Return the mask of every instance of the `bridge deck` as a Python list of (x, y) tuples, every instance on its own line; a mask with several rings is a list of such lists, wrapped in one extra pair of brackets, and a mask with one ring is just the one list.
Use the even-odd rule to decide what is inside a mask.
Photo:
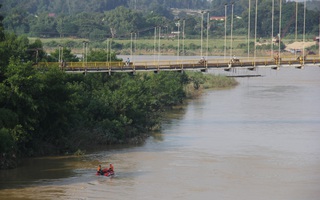
[(291, 67), (302, 67), (307, 64), (311, 66), (311, 64), (320, 66), (320, 58), (315, 56), (311, 57), (311, 56), (304, 60), (298, 60), (293, 58), (281, 59), (281, 61), (277, 61), (273, 59), (269, 58), (257, 58), (256, 61), (248, 59), (242, 59), (236, 62), (229, 61), (221, 59), (208, 60), (206, 63), (199, 64), (199, 61), (195, 60), (164, 61), (157, 62), (151, 61), (139, 61), (134, 63), (130, 63), (128, 66), (123, 62), (89, 62), (85, 63), (81, 62), (72, 62), (64, 63), (60, 64), (56, 62), (48, 63), (38, 63), (36, 67), (44, 67), (59, 66), (67, 72), (75, 73), (82, 72), (124, 72), (147, 71), (170, 71), (193, 70), (204, 70), (216, 68), (217, 69), (223, 69), (227, 71), (233, 68), (246, 68), (250, 70), (261, 67), (267, 67), (275, 69), (286, 66)]

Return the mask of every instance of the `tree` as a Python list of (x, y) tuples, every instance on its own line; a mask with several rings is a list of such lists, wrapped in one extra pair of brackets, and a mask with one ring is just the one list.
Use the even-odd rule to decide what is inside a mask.
[[(99, 13), (91, 13), (87, 12), (89, 13), (80, 13), (76, 15), (73, 19), (73, 23), (78, 27), (77, 30), (78, 30), (77, 35), (77, 36), (85, 38), (89, 38), (92, 31), (99, 30), (106, 30), (105, 22), (103, 14)], [(108, 33), (103, 34), (106, 36), (107, 34)]]
[(75, 24), (75, 19), (71, 16), (67, 16), (61, 15), (56, 19), (57, 23), (56, 29), (60, 35), (60, 37), (71, 36), (77, 36), (78, 31), (79, 27)]
[(152, 14), (160, 16), (165, 18), (170, 19), (172, 20), (174, 17), (170, 10), (168, 9), (170, 8), (163, 6), (165, 5), (151, 4), (151, 8), (150, 9)]
[(115, 61), (122, 61), (122, 59), (118, 59), (115, 53), (109, 52), (106, 51), (102, 49), (98, 50), (92, 50), (92, 48), (89, 52), (88, 57), (88, 61), (91, 62), (96, 62), (96, 61), (100, 62), (104, 62), (108, 60)]
[(26, 60), (27, 56), (26, 52), (29, 44), (29, 39), (25, 36), (19, 36), (19, 37), (12, 33), (5, 33), (4, 36), (4, 40), (0, 42), (0, 80), (1, 82), (1, 77), (4, 73), (6, 69), (6, 67), (9, 63), (10, 58), (19, 58), (22, 60)]
[(55, 37), (59, 35), (56, 29), (56, 25), (57, 23), (55, 20), (54, 16), (49, 15), (49, 13), (43, 13), (38, 15), (37, 15), (35, 20), (33, 20), (30, 24), (30, 32), (36, 36), (41, 37)]
[[(3, 22), (3, 17), (4, 16), (0, 15), (0, 41), (1, 43), (4, 39), (4, 32), (3, 25), (2, 20)], [(0, 10), (2, 6), (0, 3)]]
[(106, 22), (110, 28), (115, 29), (118, 37), (119, 36), (130, 35), (131, 32), (135, 32), (139, 30), (140, 30), (140, 28), (144, 27), (143, 22), (144, 22), (142, 14), (128, 9), (122, 6), (121, 6), (107, 13), (105, 13), (105, 16)]
[(185, 21), (185, 31), (187, 35), (194, 35), (198, 33), (197, 26), (198, 28), (198, 23), (196, 19), (193, 17), (187, 17)]
[[(69, 87), (68, 79), (68, 75), (56, 67), (51, 69), (45, 73), (39, 73), (37, 74), (39, 78), (38, 82), (41, 86), (41, 88), (36, 88), (35, 94), (36, 94), (33, 98), (37, 104), (38, 110), (37, 126), (35, 130), (36, 135), (33, 136), (33, 140), (29, 142), (33, 148), (41, 148), (41, 144), (42, 143), (46, 143), (52, 145), (58, 149), (62, 149), (66, 148), (67, 140), (68, 135), (73, 123), (75, 123), (76, 116), (78, 113), (72, 98), (75, 91), (74, 91), (72, 87)], [(42, 142), (39, 144), (37, 144), (38, 140)]]
[(44, 61), (46, 57), (46, 53), (44, 52), (42, 43), (40, 39), (36, 39), (35, 42), (29, 45), (28, 46), (27, 53), (27, 57), (26, 59), (33, 62), (34, 63), (38, 63), (40, 61)]
[(52, 53), (51, 54), (51, 59), (53, 59), (53, 61), (57, 62), (59, 59), (59, 55), (61, 56), (63, 61), (68, 62), (79, 62), (79, 58), (77, 58), (77, 56), (71, 53), (71, 49), (70, 49), (66, 47), (62, 47), (59, 53), (59, 49), (54, 49), (56, 50)]
[(35, 100), (36, 91), (42, 86), (39, 84), (37, 75), (32, 67), (31, 63), (22, 63), (19, 59), (15, 59), (11, 58), (9, 64), (6, 69), (5, 74), (6, 79), (2, 86), (2, 91), (7, 92), (7, 97), (0, 103), (5, 103), (4, 107), (7, 110), (1, 110), (12, 114), (8, 115), (11, 116), (10, 121), (4, 124), (10, 124), (10, 126), (6, 126), (3, 128), (7, 128), (16, 144), (18, 145), (18, 148), (24, 151), (26, 150), (26, 143), (30, 141), (32, 137), (32, 134), (37, 126), (39, 108)]

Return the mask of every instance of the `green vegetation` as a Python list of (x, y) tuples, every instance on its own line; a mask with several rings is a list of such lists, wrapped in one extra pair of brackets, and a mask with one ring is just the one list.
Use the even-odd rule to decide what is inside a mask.
[[(255, 3), (251, 1), (251, 9), (249, 13), (249, 0), (234, 1), (230, 0), (217, 0), (213, 1), (201, 0), (172, 0), (168, 1), (160, 0), (141, 0), (137, 1), (129, 0), (93, 0), (89, 2), (85, 0), (69, 1), (60, 1), (56, 0), (40, 2), (36, 0), (28, 0), (28, 4), (21, 0), (4, 0), (2, 11), (4, 16), (3, 25), (7, 31), (11, 31), (18, 35), (26, 35), (32, 42), (40, 37), (45, 50), (50, 53), (56, 51), (59, 45), (69, 49), (74, 53), (82, 53), (83, 41), (89, 41), (89, 47), (93, 49), (104, 49), (108, 46), (106, 42), (111, 40), (111, 49), (122, 54), (130, 54), (132, 44), (136, 50), (135, 54), (151, 54), (159, 43), (154, 41), (156, 32), (156, 38), (161, 37), (161, 51), (165, 54), (176, 54), (178, 25), (180, 33), (180, 41), (185, 35), (184, 48), (180, 42), (180, 55), (198, 55), (200, 51), (200, 37), (202, 27), (204, 39), (203, 48), (206, 49), (205, 37), (208, 32), (209, 39), (208, 46), (209, 55), (224, 55), (224, 49), (229, 51), (231, 47), (231, 18), (233, 22), (232, 51), (239, 56), (245, 56), (248, 52), (247, 41), (249, 16), (250, 12), (250, 52), (253, 54), (255, 33)], [(280, 5), (278, 0), (274, 3), (274, 16), (272, 16), (272, 0), (260, 0), (258, 4), (257, 27), (257, 45), (258, 55), (266, 55), (271, 48), (272, 35), (276, 37), (279, 32)], [(302, 40), (304, 21), (304, 6), (303, 2), (286, 1), (282, 0), (281, 21), (281, 51), (285, 48), (285, 44), (292, 43), (297, 36), (297, 42)], [(306, 19), (305, 17), (306, 41), (312, 41), (315, 36), (319, 35), (319, 1), (307, 1)], [(223, 17), (227, 8), (227, 23), (223, 20), (212, 20), (208, 21), (206, 12), (202, 21), (201, 10), (205, 10), (211, 17)], [(231, 17), (231, 2), (234, 2), (234, 17)], [(297, 31), (295, 18), (296, 6), (298, 4), (297, 25)], [(225, 32), (228, 40), (224, 43)], [(277, 44), (273, 49), (278, 50)]]
[[(49, 52), (53, 52), (57, 53), (57, 46), (61, 45), (75, 53), (82, 54), (83, 50), (82, 45), (82, 40), (66, 38), (45, 38), (38, 39), (34, 38), (30, 38), (30, 41), (41, 40), (44, 49)], [(133, 43), (134, 53), (136, 55), (143, 55), (154, 54), (155, 49), (158, 54), (158, 40), (154, 49), (154, 45), (155, 41), (152, 39), (146, 39), (140, 38)], [(180, 55), (199, 55), (201, 47), (199, 39), (185, 39), (184, 41), (180, 40)], [(208, 55), (224, 56), (224, 39), (214, 37), (208, 39)], [(112, 39), (111, 45), (111, 49), (115, 51), (117, 54), (128, 55), (131, 53), (131, 40), (123, 39)], [(247, 40), (244, 36), (233, 35), (233, 52), (238, 56), (247, 55)], [(162, 55), (176, 55), (177, 51), (177, 40), (167, 39), (162, 39), (160, 44), (161, 46), (160, 50)], [(107, 42), (89, 42), (90, 49), (89, 53), (98, 51), (103, 52), (108, 47)], [(258, 54), (265, 55), (265, 51), (270, 51), (271, 47), (270, 43), (268, 44), (264, 42), (271, 39), (269, 38), (260, 38), (261, 46), (257, 46)], [(292, 43), (292, 39), (283, 39), (281, 46), (281, 50), (284, 50), (285, 44)], [(254, 38), (251, 38), (250, 47), (250, 52), (254, 53)], [(230, 50), (230, 37), (227, 37), (227, 46), (226, 48), (228, 54)], [(206, 42), (203, 46), (203, 52), (206, 53)], [(278, 44), (273, 45), (274, 50), (278, 50)], [(102, 56), (100, 61), (105, 61), (107, 56)], [(305, 40), (309, 42), (313, 40)], [(184, 48), (182, 44), (182, 43), (184, 43)]]
[[(161, 72), (157, 74), (149, 73), (139, 73), (134, 76), (124, 73), (120, 73), (110, 76), (105, 73), (87, 74), (67, 74), (56, 66), (45, 70), (39, 70), (33, 67), (33, 64), (39, 61), (57, 61), (59, 57), (59, 51), (55, 51), (50, 55), (46, 54), (40, 40), (36, 40), (31, 44), (26, 36), (17, 36), (12, 33), (3, 33), (1, 25), (0, 28), (0, 48), (0, 169), (16, 167), (16, 159), (20, 157), (54, 154), (62, 154), (68, 152), (75, 152), (75, 155), (81, 155), (88, 149), (98, 145), (121, 144), (142, 142), (151, 131), (160, 125), (162, 113), (168, 109), (183, 102), (187, 94), (186, 89), (189, 84), (193, 85), (194, 91), (199, 91), (209, 78), (201, 73), (192, 74), (172, 72)], [(108, 55), (113, 61), (117, 60), (115, 54), (101, 50), (92, 50), (88, 56), (88, 60), (95, 61), (104, 58)], [(63, 48), (63, 57), (68, 61), (78, 61), (68, 48)], [(223, 77), (227, 83), (229, 78)]]
[(238, 83), (235, 79), (220, 75), (204, 74), (200, 72), (186, 72), (187, 74), (188, 80), (188, 84), (183, 87), (185, 87), (186, 97), (189, 98), (195, 98), (203, 93), (203, 90), (210, 89), (226, 89), (234, 87), (239, 84)]
[[(227, 2), (227, 35), (230, 35), (231, 23), (231, 2), (234, 2), (233, 34), (237, 35), (248, 36), (249, 0), (243, 0), (236, 1), (228, 0), (217, 0), (213, 1), (201, 0), (172, 0), (168, 1), (160, 0), (141, 0), (137, 1), (129, 0), (90, 0), (64, 1), (54, 0), (48, 1), (28, 0), (28, 4), (23, 0), (2, 0), (4, 8), (2, 10), (4, 17), (3, 23), (6, 30), (14, 32), (19, 35), (25, 34), (30, 37), (39, 37), (43, 38), (60, 37), (85, 38), (94, 41), (103, 41), (109, 38), (122, 38), (130, 39), (131, 33), (137, 33), (139, 38), (152, 37), (154, 33), (154, 27), (162, 27), (162, 35), (166, 35), (178, 31), (177, 24), (177, 20), (180, 19), (180, 31), (182, 31), (183, 20), (185, 23), (185, 33), (187, 38), (199, 38), (202, 25), (204, 35), (207, 31), (207, 17), (205, 12), (203, 24), (201, 18), (200, 10), (204, 10), (209, 12), (210, 16), (225, 16), (225, 5)], [(268, 0), (258, 0), (257, 33), (257, 38), (261, 37), (270, 38), (272, 34), (272, 1)], [(295, 20), (296, 2), (282, 0), (282, 13), (281, 18), (282, 24), (281, 39), (290, 34), (295, 34)], [(318, 33), (320, 4), (317, 0), (307, 1), (306, 24), (306, 28), (307, 34), (311, 34), (311, 38)], [(223, 36), (225, 32), (224, 21), (218, 20), (211, 20), (208, 32), (214, 37)], [(279, 33), (279, 26), (280, 8), (279, 1), (275, 1), (274, 12), (274, 36)], [(301, 1), (298, 6), (298, 34), (302, 34), (304, 21), (304, 5)], [(253, 36), (255, 32), (254, 24), (255, 14), (255, 3), (251, 1), (251, 8), (250, 17), (251, 21), (250, 34)]]

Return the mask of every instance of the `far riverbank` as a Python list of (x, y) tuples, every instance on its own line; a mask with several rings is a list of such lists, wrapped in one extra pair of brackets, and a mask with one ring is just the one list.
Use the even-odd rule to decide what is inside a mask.
[[(234, 36), (232, 43), (232, 52), (231, 49), (231, 40), (227, 36), (226, 41), (222, 38), (209, 38), (209, 40), (204, 40), (202, 47), (199, 39), (187, 39), (183, 40), (171, 39), (163, 39), (155, 42), (154, 39), (138, 39), (134, 41), (123, 39), (112, 39), (111, 46), (110, 48), (110, 42), (104, 41), (99, 42), (86, 40), (88, 43), (88, 52), (91, 49), (95, 50), (100, 49), (115, 51), (117, 55), (168, 55), (174, 56), (178, 55), (178, 42), (179, 44), (179, 55), (192, 56), (198, 56), (202, 55), (207, 56), (230, 56), (235, 55), (239, 57), (252, 56), (255, 50), (257, 56), (267, 56), (272, 54), (272, 50), (271, 46), (273, 46), (274, 52), (278, 51), (278, 45), (269, 43), (270, 38), (260, 38), (257, 42), (256, 48), (254, 46), (255, 41), (251, 38), (249, 49), (247, 38), (242, 36)], [(83, 55), (83, 41), (86, 39), (78, 38), (30, 38), (30, 42), (36, 39), (40, 39), (43, 44), (44, 50), (48, 53), (56, 51), (60, 45), (66, 48), (69, 48), (73, 54)], [(292, 39), (287, 39), (283, 38), (282, 43), (281, 50), (283, 54), (291, 55), (293, 50), (297, 50), (302, 53), (304, 47), (308, 52), (311, 51), (317, 55), (319, 51), (317, 43), (310, 38), (305, 40), (305, 42), (300, 40), (296, 41)]]

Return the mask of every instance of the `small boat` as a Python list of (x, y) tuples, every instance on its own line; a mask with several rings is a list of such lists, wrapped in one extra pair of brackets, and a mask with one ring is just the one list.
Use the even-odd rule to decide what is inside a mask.
[(96, 175), (99, 176), (108, 176), (106, 177), (113, 176), (115, 174), (114, 171), (108, 171), (110, 170), (106, 168), (101, 171), (103, 172), (96, 172)]

